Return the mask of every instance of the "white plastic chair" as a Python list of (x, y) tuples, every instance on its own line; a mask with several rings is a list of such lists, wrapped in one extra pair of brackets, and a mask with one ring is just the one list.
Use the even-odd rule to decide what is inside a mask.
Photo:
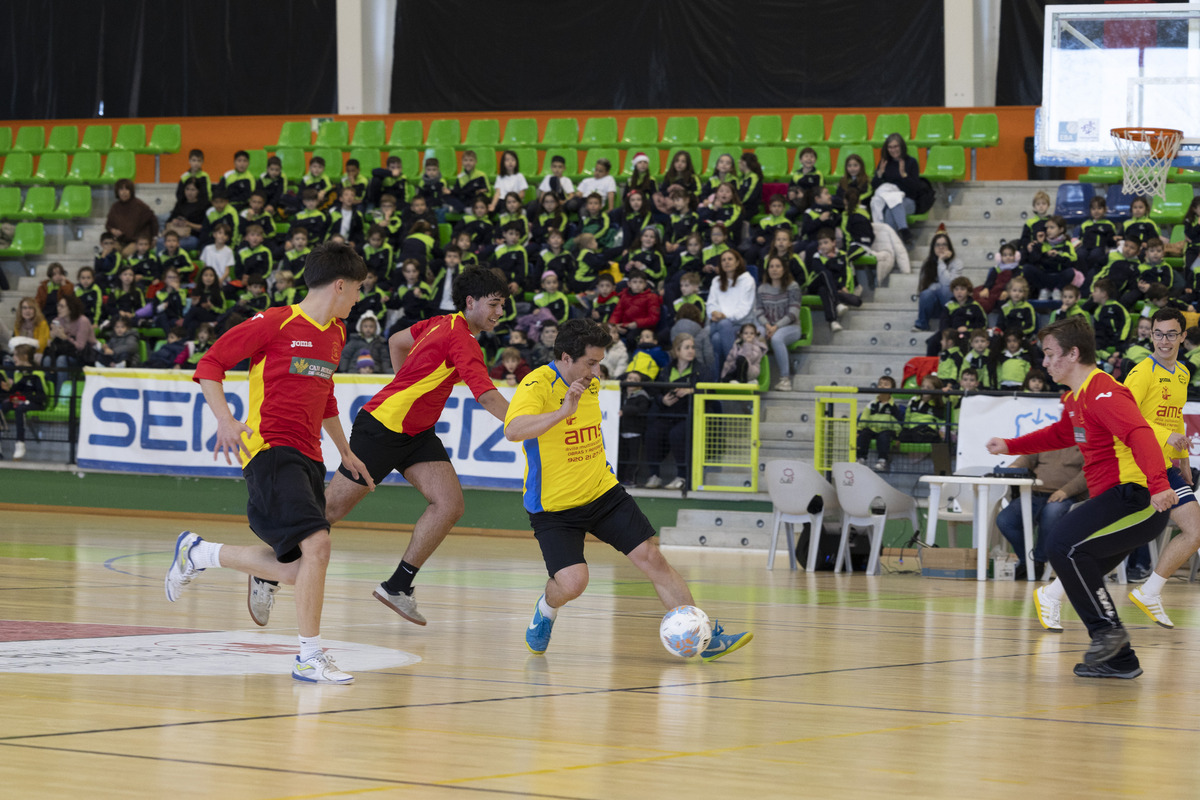
[[(767, 565), (767, 569), (772, 569), (777, 550), (780, 527), (785, 530), (790, 569), (797, 570), (794, 531), (795, 524), (809, 523), (811, 530), (805, 570), (811, 572), (815, 570), (824, 515), (839, 508), (836, 490), (807, 462), (780, 459), (767, 462), (765, 466), (766, 483), (774, 511), (773, 530)], [(817, 494), (823, 498), (823, 508), (812, 514), (808, 509), (813, 499)]]
[[(872, 530), (870, 556), (867, 568), (868, 576), (877, 574), (885, 524), (888, 519), (908, 519), (915, 532), (919, 530), (916, 502), (914, 498), (895, 489), (868, 467), (857, 463), (840, 462), (833, 464), (832, 477), (842, 511), (842, 527), (838, 555), (834, 572), (841, 572), (844, 563), (848, 571), (854, 571), (847, 556), (850, 526), (868, 527)], [(884, 509), (883, 513), (873, 513), (871, 507), (877, 500), (883, 501)]]

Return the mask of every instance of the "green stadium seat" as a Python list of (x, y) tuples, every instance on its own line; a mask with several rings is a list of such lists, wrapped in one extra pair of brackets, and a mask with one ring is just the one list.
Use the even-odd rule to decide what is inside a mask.
[(623, 164), (618, 178), (625, 179), (629, 177), (632, 173), (632, 160), (639, 153), (644, 153), (648, 160), (648, 170), (651, 176), (655, 176), (659, 175), (661, 171), (659, 160), (659, 151), (656, 146), (645, 150), (637, 149), (632, 149), (625, 151)]
[(70, 168), (64, 182), (68, 184), (84, 184), (89, 185), (99, 183), (102, 166), (101, 153), (82, 151), (75, 154), (72, 160)]
[(453, 226), (448, 223), (438, 223), (438, 236), (439, 246), (444, 248), (450, 243), (453, 232)]
[(382, 167), (383, 164), (380, 150), (372, 147), (351, 149), (348, 158), (358, 160), (360, 167), (360, 173), (370, 181), (371, 174), (371, 170)]
[(24, 256), (41, 254), (44, 250), (45, 242), (44, 225), (40, 222), (33, 222), (25, 221), (16, 223), (13, 239), (10, 247), (6, 249), (0, 249), (0, 258), (20, 258)]
[(313, 151), (313, 157), (321, 156), (325, 161), (325, 170), (324, 175), (336, 183), (340, 180), (344, 173), (344, 167), (341, 150), (336, 148), (315, 148)]
[[(826, 145), (806, 145), (803, 147), (811, 147), (816, 154), (816, 169), (823, 175), (830, 176), (832, 168), (830, 147)], [(798, 171), (800, 167), (800, 151), (805, 148), (799, 147), (796, 152), (793, 161), (792, 171)]]
[(928, 147), (938, 144), (948, 144), (955, 143), (953, 115), (946, 113), (937, 113), (935, 114), (923, 114), (919, 117), (915, 135), (909, 140), (908, 144), (920, 147)]
[(314, 148), (333, 149), (344, 151), (349, 149), (349, 123), (341, 120), (328, 120), (320, 123), (314, 144)]
[(0, 186), (0, 219), (15, 219), (22, 205), (22, 199), (20, 187), (15, 186)]
[(46, 145), (46, 152), (67, 153), (74, 153), (78, 148), (78, 129), (72, 125), (55, 126), (51, 129), (49, 138)]
[(996, 113), (972, 113), (964, 116), (958, 138), (956, 143), (965, 147), (976, 148), (997, 146), (999, 137), (998, 120)]
[(281, 161), (282, 172), (290, 183), (297, 184), (301, 178), (307, 171), (307, 165), (304, 155), (304, 150), (300, 148), (278, 148), (274, 153)]
[(581, 135), (580, 144), (585, 147), (612, 147), (617, 144), (618, 132), (617, 120), (612, 117), (592, 117), (586, 121)]
[(180, 124), (156, 124), (152, 130), (147, 146), (148, 151), (155, 154), (171, 154), (179, 152), (182, 147), (181, 128)]
[(620, 152), (615, 148), (593, 148), (583, 151), (583, 157), (581, 167), (580, 178), (590, 176), (593, 172), (596, 161), (601, 158), (606, 158), (611, 162), (613, 174), (615, 178), (615, 172), (619, 170), (621, 161), (620, 156)]
[(424, 137), (421, 120), (398, 120), (392, 125), (391, 134), (386, 144), (388, 150), (419, 148), (424, 145)]
[(1174, 174), (1169, 177), (1169, 181), (1185, 183), (1200, 183), (1200, 171), (1181, 168)]
[[(799, 319), (801, 333), (801, 338), (787, 347), (789, 351), (794, 351), (812, 344), (813, 340), (813, 329), (812, 312), (810, 307), (801, 305)], [(819, 298), (813, 298), (818, 300), (819, 306)]]
[(710, 176), (715, 172), (716, 162), (721, 155), (730, 155), (734, 163), (734, 170), (736, 175), (737, 162), (740, 156), (740, 152), (738, 147), (732, 147), (725, 145), (713, 145), (709, 152), (704, 173), (705, 176)]
[[(423, 174), (424, 166), (422, 156), (423, 152), (415, 149), (405, 148), (401, 149), (394, 149), (387, 151), (386, 156), (396, 156), (400, 158), (404, 175), (409, 178), (418, 177)], [(453, 177), (453, 173), (449, 173), (443, 165), (442, 169), (443, 179), (449, 179)], [(386, 157), (384, 162), (386, 166)]]
[(826, 141), (825, 136), (824, 117), (819, 114), (797, 114), (792, 116), (784, 142), (790, 145), (801, 145), (822, 144)]
[(311, 124), (307, 121), (291, 121), (282, 123), (279, 138), (272, 149), (289, 148), (299, 148), (303, 150), (311, 150), (312, 143)]
[(1153, 199), (1150, 215), (1150, 219), (1160, 225), (1178, 226), (1182, 222), (1194, 195), (1192, 185), (1186, 184), (1169, 184), (1165, 188), (1165, 197), (1157, 197)]
[(92, 191), (90, 186), (72, 185), (64, 187), (57, 207), (50, 216), (51, 219), (83, 219), (89, 217), (92, 212)]
[(867, 125), (865, 114), (837, 114), (831, 124), (827, 141), (830, 145), (859, 144), (868, 142)]
[(736, 116), (713, 116), (706, 123), (704, 136), (700, 141), (700, 145), (709, 147), (739, 143), (741, 139), (740, 119)]
[(53, 213), (56, 202), (55, 189), (51, 186), (34, 186), (27, 191), (22, 207), (17, 214), (16, 218), (25, 220), (44, 219)]
[(1080, 175), (1078, 180), (1083, 183), (1104, 184), (1115, 184), (1123, 181), (1123, 170), (1121, 167), (1103, 166), (1094, 166), (1089, 168), (1086, 172)]
[(776, 145), (782, 142), (783, 137), (782, 126), (782, 118), (778, 115), (755, 115), (749, 119), (743, 144), (748, 147), (755, 147), (759, 145)]
[(668, 161), (662, 165), (664, 173), (669, 169), (672, 161), (677, 154), (682, 151), (688, 153), (692, 161), (693, 168), (700, 176), (702, 173), (703, 161), (701, 148), (697, 145), (691, 145), (689, 146), (676, 146), (671, 148), (668, 152)]
[(459, 147), (462, 140), (460, 122), (456, 119), (431, 120), (425, 143), (426, 147)]
[(850, 154), (858, 155), (863, 161), (868, 172), (872, 171), (876, 163), (874, 147), (870, 144), (849, 144), (838, 148), (837, 161), (830, 173), (825, 173), (828, 178), (840, 180), (845, 171), (845, 160)]
[(925, 168), (921, 175), (932, 182), (947, 182), (964, 180), (966, 173), (966, 166), (965, 149), (957, 145), (937, 145), (929, 148)]
[(538, 142), (538, 130), (536, 120), (531, 118), (512, 118), (506, 123), (501, 145), (506, 147), (517, 146), (536, 146)]
[(104, 169), (97, 182), (101, 184), (110, 185), (121, 179), (133, 180), (136, 176), (136, 158), (134, 153), (126, 151), (113, 151), (107, 156)]
[(40, 153), (45, 149), (45, 129), (41, 126), (23, 126), (18, 129), (15, 141), (12, 148), (13, 152)]
[(113, 135), (111, 127), (106, 125), (88, 125), (85, 129), (80, 143), (79, 150), (94, 153), (105, 154), (112, 150), (113, 144)]
[(789, 177), (787, 158), (787, 148), (783, 146), (760, 146), (754, 149), (764, 173), (764, 179), (769, 182), (787, 181)]
[(548, 120), (538, 149), (546, 149), (550, 147), (579, 146), (579, 128), (578, 121), (574, 118), (557, 118)]
[(45, 152), (39, 158), (37, 169), (32, 178), (33, 183), (41, 185), (49, 185), (62, 184), (66, 178), (68, 166), (68, 155), (64, 152)]
[(0, 172), (0, 184), (14, 184), (29, 183), (33, 173), (33, 155), (27, 152), (12, 151), (5, 158), (3, 168)]
[(539, 175), (544, 175), (549, 173), (552, 158), (557, 155), (563, 157), (566, 163), (564, 174), (574, 180), (580, 171), (579, 154), (578, 148), (572, 147), (556, 147), (546, 149), (543, 155), (542, 168)]
[(911, 136), (911, 122), (908, 114), (899, 114), (889, 113), (878, 115), (875, 121), (874, 132), (869, 142), (877, 147), (882, 147), (888, 136), (897, 132), (907, 143)]
[(0, 127), (0, 154), (4, 154), (8, 152), (12, 149), (13, 141), (13, 136), (12, 129), (7, 127)]
[[(505, 148), (513, 151), (517, 157), (521, 173), (525, 175), (529, 184), (536, 186), (540, 181), (540, 175), (549, 172), (549, 165), (545, 166), (545, 171), (539, 170), (539, 155), (535, 146)], [(497, 151), (501, 156), (503, 151)]]
[(659, 141), (658, 120), (653, 117), (631, 117), (626, 120), (624, 132), (619, 144), (633, 148), (648, 148), (657, 147)]
[(133, 153), (143, 154), (151, 152), (147, 147), (146, 129), (144, 124), (124, 124), (119, 126), (113, 146), (113, 150), (126, 151)]
[(699, 144), (699, 123), (695, 116), (689, 117), (671, 117), (666, 121), (661, 141), (663, 147), (674, 148), (678, 146), (689, 147)]
[(496, 148), (500, 142), (500, 127), (498, 119), (476, 119), (469, 123), (466, 135), (461, 144), (465, 147), (487, 147)]
[(268, 153), (264, 148), (246, 150), (249, 157), (248, 171), (257, 178), (265, 172), (267, 168)]
[(84, 381), (64, 381), (58, 388), (56, 393), (48, 398), (47, 409), (27, 412), (27, 419), (43, 423), (65, 423), (70, 421), (72, 414), (71, 407), (75, 406), (74, 418), (79, 419), (79, 403), (84, 391)]
[(500, 152), (492, 147), (475, 147), (471, 148), (476, 155), (477, 164), (489, 177), (489, 179), (493, 179), (499, 172), (499, 166), (498, 161)]
[[(404, 173), (411, 180), (418, 179), (423, 174), (425, 158), (433, 157), (438, 159), (442, 175), (448, 184), (452, 182), (459, 169), (459, 161), (454, 147), (430, 147), (418, 152), (418, 163), (416, 167), (410, 169), (406, 160), (404, 164)], [(490, 179), (494, 177), (494, 167), (490, 172), (486, 166), (486, 161), (480, 159), (479, 163)]]
[(349, 143), (350, 148), (354, 150), (372, 148), (381, 151), (385, 148), (386, 124), (383, 120), (361, 120), (356, 124), (353, 135)]

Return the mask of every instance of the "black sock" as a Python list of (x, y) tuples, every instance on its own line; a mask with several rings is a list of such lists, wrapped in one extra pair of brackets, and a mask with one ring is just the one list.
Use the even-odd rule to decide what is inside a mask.
[(412, 595), (412, 582), (420, 568), (402, 560), (393, 575), (381, 585), (391, 594), (398, 594), (402, 593)]

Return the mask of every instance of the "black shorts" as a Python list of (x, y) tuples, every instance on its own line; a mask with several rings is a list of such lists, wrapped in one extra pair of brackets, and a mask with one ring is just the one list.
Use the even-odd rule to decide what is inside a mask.
[(1180, 508), (1189, 503), (1197, 502), (1196, 498), (1191, 486), (1183, 477), (1180, 470), (1173, 466), (1167, 469), (1167, 475), (1170, 486), (1176, 493), (1178, 499), (1172, 510)]
[(529, 514), (534, 533), (541, 548), (548, 573), (552, 577), (563, 568), (586, 562), (584, 555), (585, 534), (590, 532), (598, 538), (626, 555), (642, 543), (655, 535), (655, 530), (635, 501), (622, 486), (617, 485), (600, 497), (584, 506), (555, 512), (537, 512)]
[(274, 549), (277, 558), (282, 564), (294, 561), (301, 557), (300, 543), (314, 533), (331, 527), (325, 516), (326, 504), (324, 490), (325, 466), (291, 447), (271, 447), (256, 454), (243, 469), (248, 491), (247, 516), (252, 532)]
[[(398, 433), (388, 428), (367, 411), (361, 409), (354, 420), (349, 444), (352, 451), (364, 464), (376, 486), (394, 470), (402, 474), (415, 464), (430, 462), (451, 462), (444, 445), (432, 428), (413, 435)], [(343, 466), (339, 466), (339, 472), (359, 485), (367, 485), (365, 480), (356, 478)]]

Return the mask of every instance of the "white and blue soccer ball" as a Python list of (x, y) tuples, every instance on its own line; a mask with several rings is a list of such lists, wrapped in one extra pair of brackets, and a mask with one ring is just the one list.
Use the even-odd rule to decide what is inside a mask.
[(706, 613), (697, 607), (684, 605), (672, 609), (663, 617), (660, 627), (660, 638), (665, 648), (674, 655), (683, 658), (689, 658), (699, 655), (707, 648), (712, 636), (712, 625)]

